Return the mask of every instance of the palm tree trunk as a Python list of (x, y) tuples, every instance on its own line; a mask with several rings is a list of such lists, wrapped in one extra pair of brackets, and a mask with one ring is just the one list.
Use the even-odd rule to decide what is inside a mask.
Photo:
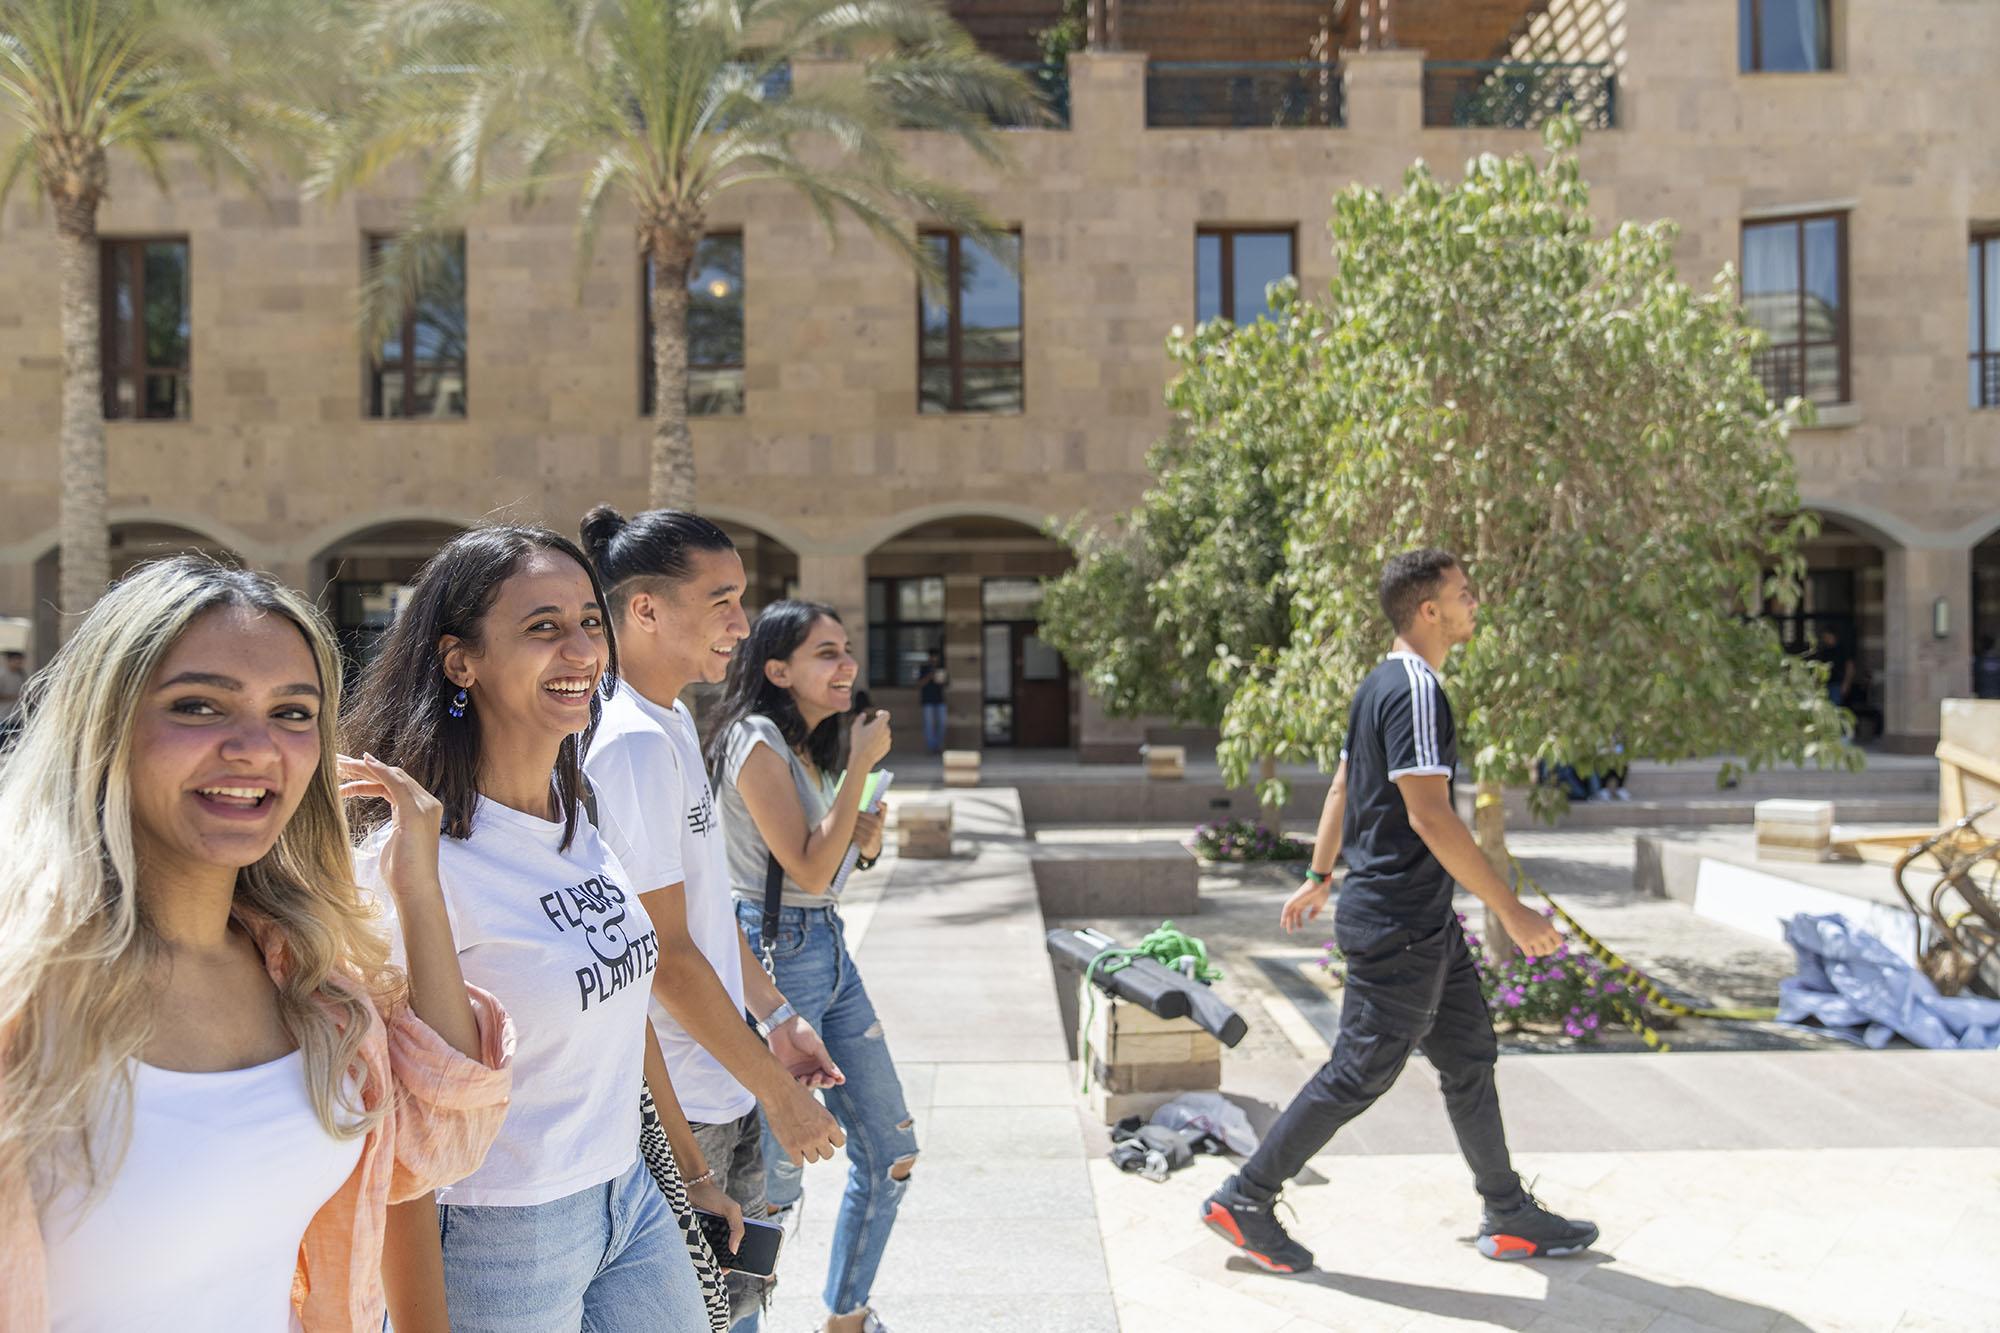
[(649, 505), (654, 508), (695, 509), (696, 471), (687, 408), (689, 380), (687, 336), (688, 276), (700, 237), (699, 231), (668, 230), (656, 233), (652, 251), (652, 288), (649, 296), (653, 318), (655, 398), (649, 476)]
[[(1503, 789), (1499, 782), (1481, 778), (1475, 785), (1475, 802), (1473, 826), (1476, 842), (1497, 874), (1507, 883), (1512, 880), (1506, 835)], [(1519, 951), (1495, 913), (1489, 908), (1483, 915), (1482, 941), (1489, 957), (1498, 963), (1512, 957)]]
[(107, 517), (108, 467), (103, 413), (99, 291), (100, 265), (94, 202), (60, 201), (56, 202), (60, 277), (60, 315), (63, 349), (63, 379), (60, 436), (59, 564), (60, 634), (67, 638), (67, 629), (100, 598), (109, 580), (109, 537)]

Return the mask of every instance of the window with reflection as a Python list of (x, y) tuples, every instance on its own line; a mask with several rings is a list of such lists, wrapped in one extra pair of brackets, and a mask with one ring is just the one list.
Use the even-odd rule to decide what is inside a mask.
[[(744, 286), (745, 278), (744, 243), (740, 232), (709, 234), (702, 239), (689, 270), (687, 325), (688, 377), (687, 411), (692, 415), (738, 415), (744, 413), (745, 391)], [(655, 409), (654, 325), (652, 311), (652, 261), (649, 255), (642, 261), (640, 299), (643, 321), (641, 383), (641, 413), (649, 417)]]
[(370, 268), (388, 267), (407, 273), (413, 292), (399, 323), (374, 351), (369, 374), (369, 415), (376, 418), (441, 419), (467, 416), (466, 246), (462, 232), (417, 243), (399, 242), (389, 235), (369, 237)]
[(1822, 405), (1850, 401), (1850, 371), (1848, 345), (1846, 213), (1829, 213), (1744, 223), (1742, 238), (1743, 299), (1749, 319), (1769, 335), (1769, 345), (1753, 356), (1753, 363), (1773, 402), (1799, 395)]
[(2000, 232), (1973, 236), (1968, 247), (1969, 325), (1969, 403), (1976, 408), (2000, 407)]
[(931, 653), (944, 653), (945, 582), (942, 576), (869, 579), (867, 593), (869, 636), (868, 672), (870, 688), (915, 688)]
[(1016, 231), (995, 239), (991, 247), (959, 232), (927, 231), (920, 238), (946, 279), (942, 293), (919, 288), (919, 411), (925, 413), (1019, 412), (1024, 408), (1022, 292), (1019, 277), (1020, 233)]
[(1822, 72), (1833, 68), (1832, 0), (1739, 0), (1739, 61), (1742, 72)]
[(192, 411), (189, 396), (191, 336), (188, 240), (184, 238), (103, 240), (100, 250), (101, 338), (103, 413), (107, 419), (187, 419)]
[(1223, 317), (1240, 326), (1271, 314), (1265, 290), (1273, 283), (1295, 274), (1295, 231), (1290, 228), (1238, 229), (1204, 228), (1196, 232), (1196, 317), (1197, 323)]

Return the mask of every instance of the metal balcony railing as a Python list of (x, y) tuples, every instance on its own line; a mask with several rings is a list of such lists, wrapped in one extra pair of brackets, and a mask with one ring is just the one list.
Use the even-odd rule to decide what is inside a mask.
[(1423, 97), (1425, 126), (1533, 129), (1567, 111), (1586, 129), (1610, 129), (1616, 125), (1616, 75), (1610, 63), (1433, 61), (1425, 63)]
[(1313, 62), (1150, 62), (1146, 87), (1146, 123), (1148, 127), (1265, 128), (1336, 127), (1344, 124), (1341, 71), (1337, 64)]
[(2000, 407), (2000, 353), (1991, 352), (1970, 353), (1970, 372), (1969, 381), (1971, 406), (1987, 408)]

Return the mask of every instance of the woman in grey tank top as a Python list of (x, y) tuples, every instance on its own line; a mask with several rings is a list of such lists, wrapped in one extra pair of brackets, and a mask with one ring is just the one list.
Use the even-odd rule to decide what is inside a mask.
[[(880, 1022), (847, 945), (831, 886), (850, 846), (858, 848), (865, 869), (882, 848), (882, 818), (859, 812), (864, 775), (888, 753), (891, 729), (880, 711), (855, 719), (843, 745), (840, 720), (848, 713), (858, 668), (845, 630), (832, 607), (789, 599), (766, 607), (731, 659), (718, 726), (710, 734), (706, 755), (719, 805), (738, 917), (755, 952), (770, 958), (777, 987), (818, 1032), (846, 1080), (823, 1094), (846, 1135), (851, 1172), (835, 1226), (824, 1294), (827, 1333), (885, 1333), (868, 1300), (917, 1152), (914, 1127)], [(776, 1216), (798, 1203), (803, 1172), (766, 1133), (768, 1199)], [(781, 904), (773, 939), (763, 938), (766, 871), (773, 860), (783, 872)]]

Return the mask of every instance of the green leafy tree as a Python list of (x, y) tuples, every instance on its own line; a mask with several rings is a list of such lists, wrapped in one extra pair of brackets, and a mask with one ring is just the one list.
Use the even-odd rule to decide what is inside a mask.
[(301, 72), (298, 54), (328, 44), (332, 10), (265, 0), (0, 0), (0, 208), (23, 182), (48, 205), (57, 239), (63, 388), (60, 423), (59, 594), (64, 611), (78, 615), (95, 603), (109, 579), (108, 489), (101, 366), (98, 213), (109, 192), (113, 156), (127, 154), (166, 193), (171, 162), (193, 161), (215, 176), (228, 175), (256, 189), (268, 178), (263, 149), (295, 146), (322, 123), (301, 93), (325, 84), (325, 71)]
[[(1294, 503), (1287, 511), (1279, 586), (1291, 613), (1290, 633), (1274, 651), (1251, 642), (1212, 657), (1210, 676), (1235, 683), (1224, 712), (1224, 772), (1239, 782), (1262, 755), (1334, 764), (1354, 689), (1392, 639), (1375, 600), (1379, 568), (1391, 553), (1426, 544), (1460, 552), (1482, 600), (1480, 632), (1447, 666), (1464, 758), (1477, 781), (1480, 845), (1505, 869), (1502, 785), (1529, 783), (1538, 763), (1602, 772), (1626, 753), (1668, 760), (1721, 754), (1751, 768), (1787, 763), (1857, 768), (1861, 757), (1844, 739), (1847, 717), (1828, 702), (1821, 668), (1787, 654), (1760, 610), (1793, 604), (1814, 519), (1802, 513), (1785, 435), (1804, 405), (1771, 405), (1748, 360), (1761, 336), (1746, 324), (1728, 270), (1705, 292), (1690, 290), (1673, 267), (1674, 228), (1666, 223), (1596, 228), (1566, 120), (1547, 129), (1548, 158), (1479, 156), (1452, 185), (1417, 164), (1397, 195), (1356, 187), (1339, 196), (1330, 228), (1339, 271), (1324, 302), (1282, 302), (1274, 320), (1174, 347), (1182, 368), (1168, 396), (1199, 450), (1232, 451)], [(1536, 808), (1550, 811), (1561, 795), (1536, 787)]]
[[(1088, 687), (1113, 717), (1166, 716), (1196, 726), (1220, 727), (1245, 660), (1278, 650), (1290, 639), (1291, 613), (1285, 582), (1285, 541), (1295, 494), (1277, 485), (1275, 465), (1286, 443), (1282, 432), (1250, 431), (1236, 437), (1178, 429), (1151, 452), (1147, 463), (1157, 479), (1119, 529), (1111, 532), (1079, 522), (1062, 534), (1079, 558), (1071, 570), (1045, 586), (1040, 633), (1078, 667)], [(1198, 332), (1194, 346), (1221, 355), (1234, 326), (1216, 320)], [(1263, 821), (1274, 830), (1281, 803), (1266, 796)], [(1288, 305), (1297, 286), (1288, 280), (1278, 300)], [(1275, 778), (1275, 763), (1266, 761), (1264, 778)]]
[[(1036, 124), (1047, 114), (1024, 78), (982, 52), (938, 5), (918, 0), (374, 0), (360, 29), (362, 49), (382, 60), (376, 83), (315, 178), (315, 188), (337, 192), (353, 187), (392, 162), (414, 156), (424, 162), (424, 189), (406, 237), (385, 249), (363, 296), (371, 342), (424, 285), (435, 232), (482, 195), (502, 189), (530, 200), (566, 182), (577, 189), (578, 267), (588, 265), (606, 208), (621, 200), (636, 213), (638, 248), (650, 258), (655, 398), (649, 487), (652, 504), (693, 507), (696, 479), (687, 411), (689, 274), (715, 198), (727, 189), (772, 183), (798, 192), (832, 234), (839, 215), (851, 217), (906, 256), (930, 280), (940, 277), (909, 216), (994, 239), (995, 226), (967, 192), (910, 170), (897, 131), (921, 129), (950, 133), (995, 166), (1007, 161), (995, 124)], [(795, 57), (851, 56), (858, 68), (789, 86)]]

